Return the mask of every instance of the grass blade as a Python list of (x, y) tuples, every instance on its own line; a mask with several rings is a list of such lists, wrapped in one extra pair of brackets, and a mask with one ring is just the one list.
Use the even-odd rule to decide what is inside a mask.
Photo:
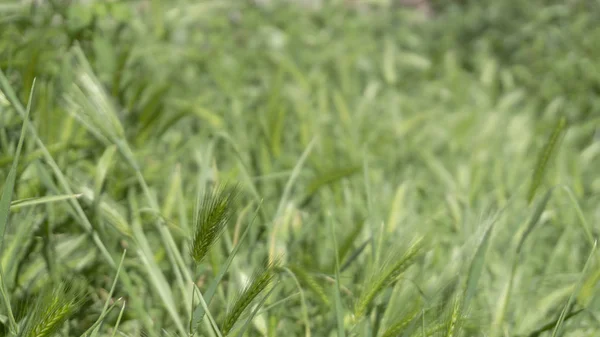
[(465, 288), (464, 293), (464, 306), (467, 307), (470, 301), (476, 293), (478, 281), (479, 281), (485, 262), (485, 257), (489, 246), (490, 238), (493, 228), (496, 222), (496, 219), (492, 219), (491, 222), (486, 229), (484, 234), (477, 248), (474, 256), (472, 260), (470, 265)]
[[(29, 116), (31, 109), (31, 105), (35, 87), (35, 78), (30, 91), (29, 100), (25, 112), (19, 140), (15, 156), (7, 178), (2, 189), (2, 195), (0, 198), (0, 254), (2, 254), (4, 249), (4, 239), (8, 224), (10, 212), (10, 207), (15, 184), (19, 158), (22, 149), (25, 136), (25, 132), (28, 126)], [(0, 263), (0, 290), (6, 310), (8, 316), (10, 329), (15, 333), (17, 326), (11, 307), (10, 296), (7, 289), (2, 265)], [(0, 70), (0, 81), (4, 82), (4, 77)], [(4, 84), (2, 90), (5, 91)]]
[(11, 212), (22, 208), (34, 206), (51, 203), (59, 202), (72, 199), (76, 199), (82, 196), (82, 194), (74, 194), (70, 195), (60, 195), (48, 196), (36, 198), (31, 198), (16, 200), (11, 202), (10, 208)]
[(551, 337), (555, 337), (559, 335), (562, 325), (569, 313), (569, 310), (572, 306), (572, 304), (581, 286), (584, 281), (586, 273), (590, 266), (592, 261), (592, 257), (594, 256), (597, 245), (597, 240), (594, 244), (582, 271), (579, 279), (573, 291), (563, 309), (556, 324), (552, 333)]
[(552, 133), (545, 144), (542, 150), (539, 154), (528, 192), (527, 200), (530, 204), (535, 196), (537, 190), (541, 184), (549, 161), (557, 146), (557, 144), (561, 137), (566, 126), (566, 118), (562, 117), (557, 123)]
[(337, 337), (345, 337), (344, 316), (344, 308), (342, 302), (341, 295), (340, 272), (340, 268), (337, 245), (337, 241), (334, 228), (331, 214), (329, 212), (328, 217), (331, 233), (332, 240), (334, 249), (334, 258), (335, 262), (334, 266), (335, 276), (335, 284), (333, 288), (334, 301), (335, 305), (335, 310), (337, 326)]

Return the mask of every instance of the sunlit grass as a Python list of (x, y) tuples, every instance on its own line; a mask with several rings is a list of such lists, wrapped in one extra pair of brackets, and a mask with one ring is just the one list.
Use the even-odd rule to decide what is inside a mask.
[(185, 1), (36, 3), (16, 2), (0, 7), (0, 177), (3, 192), (0, 201), (0, 334), (11, 336), (386, 336), (594, 336), (600, 333), (597, 292), (600, 275), (597, 246), (600, 167), (598, 68), (600, 31), (594, 20), (598, 4), (514, 0), (505, 2), (484, 1), (461, 5), (433, 1), (437, 15), (424, 21), (405, 10), (374, 2), (368, 6), (325, 5), (317, 11), (292, 5), (257, 7), (246, 2)]

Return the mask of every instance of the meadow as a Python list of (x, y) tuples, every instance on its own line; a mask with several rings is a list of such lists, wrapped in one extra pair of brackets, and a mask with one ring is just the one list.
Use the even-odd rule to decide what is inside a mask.
[(440, 337), (469, 336), (504, 337), (600, 337), (600, 253), (597, 247), (600, 215), (600, 2), (579, 0), (433, 1), (434, 15), (428, 18), (382, 0), (355, 5), (331, 0), (318, 9), (277, 1), (259, 6), (250, 1), (63, 1), (9, 1), (0, 4), (0, 336), (171, 336)]

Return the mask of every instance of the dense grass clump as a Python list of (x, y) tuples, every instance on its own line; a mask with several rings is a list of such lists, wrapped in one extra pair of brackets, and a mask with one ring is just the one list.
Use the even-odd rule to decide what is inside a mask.
[(361, 336), (370, 337), (464, 336), (517, 337), (595, 336), (600, 334), (598, 286), (600, 275), (597, 245), (600, 196), (599, 80), (600, 32), (596, 23), (600, 5), (594, 1), (431, 1), (432, 15), (427, 17), (388, 1), (353, 2), (333, 1), (314, 7), (303, 2), (181, 1), (8, 1), (0, 10), (0, 336)]

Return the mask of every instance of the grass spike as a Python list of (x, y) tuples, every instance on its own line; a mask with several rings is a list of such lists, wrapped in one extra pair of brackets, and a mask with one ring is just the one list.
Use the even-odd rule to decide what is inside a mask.
[(242, 314), (259, 295), (268, 287), (272, 284), (276, 274), (275, 272), (278, 267), (279, 261), (277, 260), (271, 262), (266, 262), (261, 269), (256, 270), (246, 286), (242, 289), (237, 297), (228, 311), (223, 322), (221, 330), (225, 337), (232, 329), (239, 319)]
[(549, 161), (556, 148), (558, 142), (566, 126), (566, 118), (562, 116), (557, 123), (552, 133), (546, 142), (541, 152), (540, 152), (536, 163), (528, 193), (527, 200), (529, 204), (533, 201), (537, 190), (541, 184)]
[(206, 193), (202, 200), (198, 202), (194, 220), (195, 231), (194, 232), (191, 250), (192, 258), (198, 263), (200, 263), (217, 240), (224, 230), (233, 213), (233, 204), (238, 194), (238, 190), (237, 186), (229, 187), (221, 184), (215, 190)]
[(392, 337), (401, 335), (415, 319), (421, 315), (418, 314), (422, 313), (422, 308), (418, 305), (413, 308), (407, 313), (390, 325), (383, 333), (380, 337)]
[(415, 240), (403, 254), (396, 253), (391, 255), (371, 276), (368, 280), (357, 302), (355, 309), (355, 316), (358, 318), (365, 315), (368, 307), (377, 295), (387, 286), (392, 283), (405, 271), (410, 267), (416, 258), (423, 252), (424, 246), (424, 238), (420, 237)]
[(42, 291), (26, 319), (26, 323), (19, 336), (25, 337), (45, 337), (52, 336), (66, 321), (73, 314), (81, 307), (85, 300), (85, 290), (81, 284), (72, 282), (63, 282), (57, 287), (53, 289), (51, 285), (47, 285)]

